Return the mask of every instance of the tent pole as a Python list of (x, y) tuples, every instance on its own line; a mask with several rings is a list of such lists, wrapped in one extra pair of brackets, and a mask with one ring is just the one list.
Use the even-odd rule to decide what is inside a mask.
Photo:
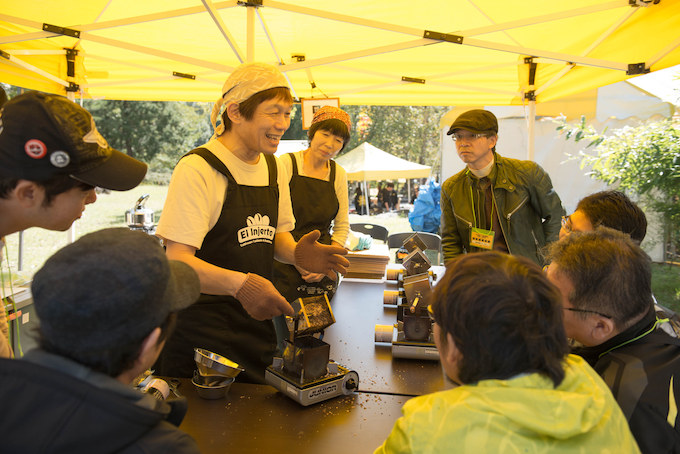
[(366, 179), (364, 179), (364, 194), (366, 210), (366, 215), (370, 215), (369, 206), (369, 200), (370, 196)]
[(255, 46), (254, 43), (255, 39), (254, 35), (255, 29), (255, 12), (254, 7), (246, 7), (247, 13), (247, 38), (246, 61), (250, 63), (254, 61), (254, 50)]
[(408, 203), (410, 203), (411, 187), (411, 179), (407, 179), (407, 196), (406, 198)]
[(528, 65), (529, 69), (528, 76), (528, 90), (524, 94), (524, 99), (528, 101), (529, 107), (529, 111), (527, 121), (528, 144), (527, 145), (527, 159), (530, 161), (534, 161), (535, 124), (536, 108), (535, 78), (537, 70), (537, 65), (533, 56), (524, 58), (524, 63)]
[(527, 159), (534, 162), (535, 154), (535, 132), (536, 110), (536, 101), (534, 100), (529, 101), (528, 128), (528, 140)]

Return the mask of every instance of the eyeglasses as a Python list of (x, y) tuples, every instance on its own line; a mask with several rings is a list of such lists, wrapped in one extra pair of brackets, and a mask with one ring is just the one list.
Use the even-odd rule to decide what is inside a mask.
[(470, 141), (483, 137), (487, 137), (487, 134), (481, 133), (475, 133), (477, 134), (469, 133), (459, 133), (457, 132), (452, 134), (452, 138), (454, 142), (463, 141), (463, 140)]
[(570, 215), (568, 216), (562, 216), (561, 219), (561, 226), (565, 231), (567, 233), (572, 233), (573, 229), (573, 228), (571, 224)]
[(432, 305), (428, 305), (427, 307), (427, 311), (431, 321), (434, 322), (435, 322), (435, 317), (432, 309)]
[(613, 317), (609, 315), (596, 311), (592, 310), (582, 309), (567, 307), (563, 307), (564, 310), (567, 310), (572, 312), (587, 313), (591, 313), (599, 315), (608, 319), (612, 319)]

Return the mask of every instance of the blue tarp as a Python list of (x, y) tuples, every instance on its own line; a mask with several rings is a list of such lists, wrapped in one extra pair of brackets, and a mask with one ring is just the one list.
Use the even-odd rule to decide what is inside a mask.
[(411, 227), (413, 231), (420, 231), (438, 234), (439, 232), (441, 212), (440, 203), (440, 197), (441, 187), (436, 181), (431, 180), (428, 185), (424, 185), (420, 186), (418, 196), (414, 203), (414, 208), (408, 217)]

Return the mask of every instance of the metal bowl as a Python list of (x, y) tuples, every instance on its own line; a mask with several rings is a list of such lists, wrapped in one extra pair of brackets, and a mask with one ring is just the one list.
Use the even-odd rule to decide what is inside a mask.
[(234, 362), (220, 355), (202, 348), (194, 348), (195, 353), (194, 358), (200, 374), (206, 376), (217, 375), (234, 378), (241, 372), (245, 370)]
[(212, 382), (209, 385), (198, 383), (196, 378), (192, 378), (192, 383), (200, 397), (206, 399), (219, 399), (224, 397), (227, 393), (235, 379), (232, 376), (231, 378), (223, 377), (222, 381)]

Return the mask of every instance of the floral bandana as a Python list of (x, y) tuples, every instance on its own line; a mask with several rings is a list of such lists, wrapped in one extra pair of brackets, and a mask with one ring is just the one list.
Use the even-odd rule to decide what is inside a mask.
[(230, 74), (223, 86), (222, 95), (215, 103), (211, 115), (211, 122), (215, 131), (215, 137), (220, 135), (224, 132), (224, 128), (223, 124), (217, 125), (217, 121), (222, 113), (223, 109), (234, 103), (239, 104), (255, 94), (268, 89), (280, 87), (288, 87), (288, 82), (284, 76), (277, 67), (263, 63), (247, 63), (239, 66)]
[(337, 119), (343, 122), (347, 127), (348, 132), (351, 131), (351, 120), (349, 115), (343, 110), (335, 107), (329, 106), (324, 106), (315, 112), (313, 117), (312, 124), (331, 119)]

